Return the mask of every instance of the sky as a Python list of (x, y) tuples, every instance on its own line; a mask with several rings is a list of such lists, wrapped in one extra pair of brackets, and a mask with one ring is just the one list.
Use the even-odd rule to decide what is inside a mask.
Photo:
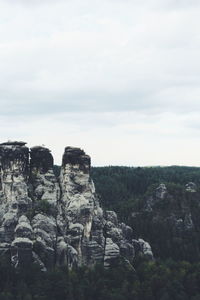
[(56, 164), (60, 164), (65, 146), (73, 146), (82, 148), (90, 155), (94, 166), (117, 165), (138, 166), (167, 165), (185, 165), (200, 166), (200, 9), (200, 0), (55, 0), (0, 0), (0, 142), (11, 140), (22, 140), (27, 142), (28, 146), (43, 145), (51, 149)]

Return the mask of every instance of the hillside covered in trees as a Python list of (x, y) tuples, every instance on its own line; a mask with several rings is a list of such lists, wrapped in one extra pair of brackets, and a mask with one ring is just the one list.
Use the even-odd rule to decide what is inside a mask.
[(200, 168), (171, 166), (172, 167), (127, 168), (129, 167), (114, 167), (92, 168), (92, 174), (97, 192), (101, 200), (102, 206), (108, 209), (114, 209), (118, 214), (122, 221), (126, 222), (134, 229), (135, 237), (141, 237), (149, 242), (156, 258), (164, 259), (185, 260), (192, 262), (198, 262), (200, 259), (200, 222), (199, 218), (200, 212)]
[(28, 269), (16, 270), (7, 261), (0, 261), (0, 299), (5, 300), (95, 300), (184, 300), (200, 300), (200, 264), (192, 264), (188, 262), (177, 262), (170, 260), (164, 262), (158, 261), (141, 261), (135, 262), (135, 269), (131, 268), (125, 264), (120, 262), (109, 269), (104, 269), (102, 265), (97, 265), (92, 268), (85, 267), (69, 270), (65, 267), (55, 268), (46, 272), (41, 272), (36, 266), (32, 265)]
[(198, 167), (177, 166), (163, 167), (126, 167), (111, 166), (107, 167), (92, 167), (92, 177), (94, 181), (97, 193), (99, 194), (102, 206), (107, 209), (112, 209), (116, 211), (122, 220), (126, 221), (131, 209), (134, 209), (139, 199), (143, 198), (157, 185), (161, 183), (165, 183), (171, 186), (171, 188), (175, 191), (185, 187), (188, 182), (193, 182), (200, 187), (200, 168)]

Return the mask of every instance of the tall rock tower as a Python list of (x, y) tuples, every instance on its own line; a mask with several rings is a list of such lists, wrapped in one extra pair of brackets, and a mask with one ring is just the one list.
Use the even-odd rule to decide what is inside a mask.
[[(42, 270), (58, 265), (66, 265), (71, 268), (76, 265), (92, 265), (98, 262), (107, 267), (120, 257), (132, 263), (135, 256), (135, 249), (142, 253), (143, 249), (141, 241), (134, 240), (134, 232), (130, 227), (118, 221), (116, 213), (112, 211), (103, 211), (99, 204), (94, 185), (90, 175), (90, 157), (82, 150), (78, 148), (66, 147), (64, 152), (60, 174), (58, 179), (53, 172), (53, 158), (49, 149), (39, 146), (28, 149), (23, 142), (8, 142), (0, 144), (0, 254), (6, 254), (10, 256), (12, 264), (17, 267), (34, 262), (40, 265)], [(147, 254), (152, 257), (151, 250)]]
[(32, 208), (32, 201), (28, 195), (28, 186), (29, 164), (29, 149), (26, 147), (24, 142), (8, 142), (0, 145), (0, 167), (1, 171), (0, 178), (1, 183), (0, 186), (1, 190), (0, 191), (0, 252), (10, 252), (12, 263), (17, 266), (18, 260), (23, 257), (24, 263), (30, 259), (32, 250), (31, 231), (28, 219), (23, 215)]

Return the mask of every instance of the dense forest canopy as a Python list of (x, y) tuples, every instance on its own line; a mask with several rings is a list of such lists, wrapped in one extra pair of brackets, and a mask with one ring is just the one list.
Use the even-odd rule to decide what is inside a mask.
[(164, 262), (158, 261), (141, 261), (135, 262), (135, 269), (131, 268), (122, 262), (121, 262), (107, 270), (102, 267), (102, 265), (97, 265), (92, 268), (83, 267), (75, 270), (69, 270), (64, 267), (56, 268), (46, 272), (41, 272), (35, 265), (31, 266), (27, 269), (17, 270), (12, 267), (8, 262), (0, 260), (0, 300), (95, 300), (184, 300), (200, 300), (200, 264), (191, 264), (187, 262), (176, 262), (169, 260)]
[[(99, 195), (103, 208), (115, 210), (121, 220), (129, 224), (134, 230), (136, 238), (142, 237), (150, 243), (156, 258), (180, 260), (186, 260), (191, 262), (200, 261), (200, 221), (199, 217), (200, 213), (200, 168), (196, 167), (188, 167), (172, 166), (170, 167), (145, 167), (141, 168), (117, 167), (106, 167), (92, 168), (92, 176), (96, 186), (96, 190)], [(155, 190), (161, 183), (165, 184), (168, 193), (164, 199), (152, 206), (150, 210), (147, 207), (147, 203), (155, 200)], [(189, 182), (193, 182), (195, 186), (195, 193), (186, 191), (186, 186)]]
[(126, 167), (110, 166), (108, 167), (92, 167), (92, 177), (95, 183), (96, 190), (99, 195), (103, 208), (115, 210), (123, 220), (125, 220), (130, 209), (130, 208), (134, 207), (135, 203), (138, 198), (144, 197), (147, 192), (160, 183), (173, 184), (175, 189), (181, 186), (184, 187), (190, 180), (200, 186), (200, 168), (198, 167), (177, 166), (163, 167)]

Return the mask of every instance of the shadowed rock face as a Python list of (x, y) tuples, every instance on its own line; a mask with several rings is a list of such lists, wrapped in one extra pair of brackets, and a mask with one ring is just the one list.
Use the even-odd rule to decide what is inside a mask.
[(48, 170), (53, 168), (53, 158), (51, 154), (49, 149), (39, 146), (35, 146), (30, 149), (30, 159), (31, 157), (30, 164), (30, 168), (33, 172), (34, 168), (36, 171), (40, 171), (42, 173), (46, 173)]
[(3, 219), (5, 219), (5, 215), (8, 211), (12, 211), (13, 215), (16, 215), (21, 212), (29, 206), (30, 200), (28, 196), (28, 189), (27, 185), (29, 164), (29, 150), (27, 147), (19, 145), (15, 143), (14, 145), (0, 144), (0, 166), (1, 172), (0, 176), (1, 186), (1, 190), (0, 197), (2, 208), (1, 214)]
[(29, 149), (26, 146), (22, 145), (23, 146), (16, 144), (16, 141), (14, 145), (8, 144), (0, 144), (0, 164), (2, 172), (3, 173), (0, 174), (5, 176), (11, 174), (16, 177), (21, 175), (25, 178), (28, 174)]
[(85, 264), (89, 265), (100, 261), (107, 267), (121, 256), (127, 261), (132, 262), (137, 251), (134, 245), (142, 245), (139, 252), (148, 253), (148, 257), (152, 257), (151, 248), (146, 242), (133, 240), (134, 235), (132, 229), (123, 223), (119, 223), (116, 214), (110, 210), (104, 213), (99, 204), (94, 185), (90, 177), (90, 157), (82, 150), (78, 148), (66, 147), (63, 157), (61, 171), (59, 179), (56, 178), (53, 172), (53, 158), (48, 148), (37, 146), (30, 149), (30, 163), (29, 159), (29, 151), (24, 142), (8, 142), (0, 145), (0, 164), (1, 168), (0, 195), (0, 254), (10, 253), (11, 261), (15, 266), (26, 265), (31, 262), (37, 262), (43, 270), (53, 267), (55, 264), (73, 266)]
[(60, 196), (60, 191), (59, 184), (53, 172), (53, 157), (48, 148), (37, 146), (30, 149), (30, 165), (29, 188), (29, 192), (34, 203), (35, 204), (42, 199), (51, 205), (56, 206), (58, 200)]
[(89, 173), (90, 170), (91, 160), (89, 156), (85, 154), (85, 152), (79, 148), (71, 147), (66, 147), (65, 150), (62, 161), (62, 166), (67, 165), (78, 166), (79, 169), (85, 173)]
[(11, 258), (14, 265), (18, 265), (18, 257), (21, 255), (22, 251), (26, 252), (26, 249), (32, 249), (32, 243), (27, 237), (26, 244), (23, 239), (23, 246), (19, 247), (19, 251), (17, 251), (18, 247), (19, 235), (16, 235), (15, 230), (19, 220), (20, 216), (22, 215), (30, 209), (31, 209), (31, 200), (28, 195), (28, 187), (27, 183), (28, 179), (29, 159), (29, 149), (23, 145), (26, 144), (21, 142), (19, 143), (15, 142), (12, 144), (11, 142), (9, 143), (0, 144), (1, 187), (0, 196), (0, 253), (10, 250)]

